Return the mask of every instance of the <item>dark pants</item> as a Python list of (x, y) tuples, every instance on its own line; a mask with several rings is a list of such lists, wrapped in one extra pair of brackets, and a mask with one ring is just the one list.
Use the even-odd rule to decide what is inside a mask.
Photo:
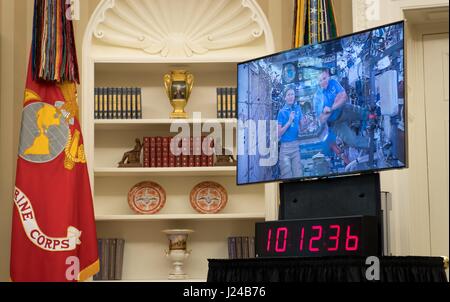
[(359, 120), (365, 120), (367, 116), (367, 112), (360, 107), (348, 104), (345, 104), (343, 108), (342, 112), (339, 118), (336, 121), (328, 123), (332, 131), (343, 140), (344, 143), (352, 147), (358, 148), (369, 149), (369, 137), (358, 136), (349, 126), (352, 121)]

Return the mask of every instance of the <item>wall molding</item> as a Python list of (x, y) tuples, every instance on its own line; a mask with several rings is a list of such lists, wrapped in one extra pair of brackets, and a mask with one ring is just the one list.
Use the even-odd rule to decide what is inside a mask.
[[(424, 256), (430, 253), (429, 221), (426, 215), (429, 203), (428, 196), (428, 187), (424, 188), (423, 184), (427, 182), (427, 168), (423, 158), (426, 157), (426, 147), (422, 144), (426, 137), (423, 131), (425, 126), (424, 105), (423, 68), (423, 58), (421, 37), (423, 31), (406, 22), (405, 39), (407, 67), (407, 79), (408, 127), (410, 140), (408, 149), (410, 167), (405, 170), (384, 172), (381, 177), (382, 191), (388, 191), (392, 194), (391, 233), (391, 244), (393, 255), (420, 255)], [(384, 24), (405, 19), (409, 10), (427, 9), (443, 7), (448, 7), (448, 1), (438, 0), (419, 1), (415, 0), (355, 0), (353, 4), (353, 31), (359, 31)], [(378, 20), (367, 20), (367, 7), (375, 1), (379, 1), (380, 11)], [(416, 131), (413, 137), (411, 131)], [(411, 145), (412, 140), (416, 143)]]
[(103, 0), (94, 14), (92, 25), (92, 35), (99, 42), (108, 47), (129, 48), (139, 50), (151, 55), (163, 58), (180, 57), (191, 57), (195, 55), (207, 55), (211, 52), (248, 45), (259, 39), (263, 39), (265, 48), (273, 49), (273, 38), (269, 24), (263, 12), (254, 0), (204, 0), (200, 1), (190, 0), (179, 1), (175, 0)]

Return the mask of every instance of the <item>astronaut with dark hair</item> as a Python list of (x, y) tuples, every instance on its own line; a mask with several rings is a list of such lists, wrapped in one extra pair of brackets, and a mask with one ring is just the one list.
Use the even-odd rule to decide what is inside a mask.
[(303, 171), (300, 154), (300, 141), (299, 136), (301, 128), (304, 126), (305, 121), (300, 106), (296, 103), (295, 90), (293, 87), (287, 87), (283, 94), (285, 102), (284, 106), (281, 109), (278, 114), (278, 135), (280, 142), (279, 164), (280, 168), (280, 178), (285, 179), (298, 178), (303, 176)]

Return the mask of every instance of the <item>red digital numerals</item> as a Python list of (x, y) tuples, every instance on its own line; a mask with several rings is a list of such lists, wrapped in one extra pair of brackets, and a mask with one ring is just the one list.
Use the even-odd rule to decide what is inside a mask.
[[(290, 230), (286, 227), (270, 228), (267, 233), (266, 251), (280, 254), (286, 252), (289, 246), (294, 246), (301, 252), (319, 253), (322, 252), (335, 252), (343, 250), (349, 252), (358, 251), (359, 243), (359, 236), (352, 233), (352, 227), (348, 225), (341, 230), (341, 225), (334, 224), (324, 227), (321, 225), (314, 225), (310, 227), (302, 227), (297, 238), (292, 238), (293, 236), (289, 236)], [(297, 232), (291, 232), (296, 236)]]

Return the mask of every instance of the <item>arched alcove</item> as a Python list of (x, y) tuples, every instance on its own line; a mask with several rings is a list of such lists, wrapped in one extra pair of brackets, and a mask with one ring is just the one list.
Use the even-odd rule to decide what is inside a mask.
[[(161, 235), (161, 230), (179, 224), (196, 229), (190, 243), (194, 253), (187, 265), (187, 270), (192, 272), (193, 279), (205, 279), (207, 268), (206, 258), (226, 258), (227, 248), (227, 237), (234, 233), (251, 234), (254, 230), (254, 222), (269, 219), (276, 219), (277, 205), (276, 185), (258, 185), (254, 187), (237, 187), (235, 180), (236, 171), (231, 167), (155, 168), (117, 169), (117, 163), (136, 138), (161, 134), (170, 127), (169, 111), (171, 107), (164, 92), (163, 75), (172, 69), (180, 67), (192, 72), (196, 79), (193, 92), (186, 111), (202, 113), (202, 118), (216, 119), (216, 87), (231, 87), (236, 85), (237, 63), (274, 52), (274, 42), (271, 29), (263, 12), (255, 0), (105, 0), (100, 2), (88, 23), (83, 42), (82, 57), (82, 122), (84, 142), (94, 197), (94, 204), (99, 236), (118, 233), (127, 240), (139, 238), (127, 251), (128, 255), (124, 260), (124, 279), (160, 280), (170, 268), (170, 263), (162, 261), (166, 238)], [(98, 86), (119, 87), (142, 87), (143, 116), (142, 120), (94, 120), (94, 90)], [(161, 212), (153, 215), (138, 215), (130, 211), (127, 202), (127, 192), (134, 184), (145, 180), (155, 180), (163, 186), (167, 195), (167, 201)], [(227, 206), (218, 214), (202, 215), (193, 210), (189, 202), (189, 193), (196, 183), (204, 180), (214, 180), (225, 186), (230, 197)], [(136, 228), (134, 223), (151, 223), (151, 229)], [(224, 125), (236, 125), (236, 120), (217, 120)]]

